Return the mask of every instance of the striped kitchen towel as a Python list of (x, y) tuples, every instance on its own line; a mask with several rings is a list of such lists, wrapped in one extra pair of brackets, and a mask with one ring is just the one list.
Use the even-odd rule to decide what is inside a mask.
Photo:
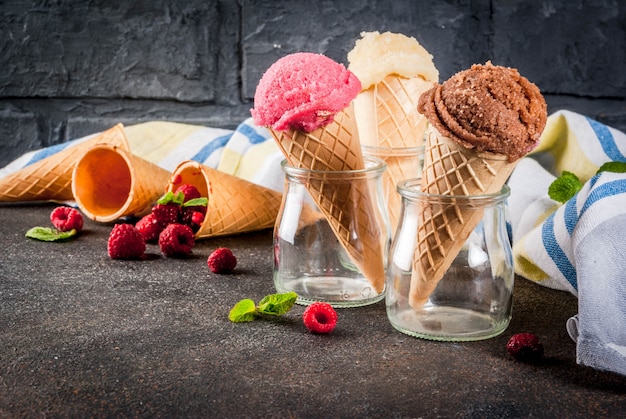
[[(230, 130), (164, 121), (152, 121), (124, 127), (124, 131), (132, 153), (171, 172), (183, 160), (194, 160), (212, 168), (217, 169), (272, 189), (282, 192), (284, 179), (280, 166), (282, 155), (266, 128), (255, 126), (251, 118), (247, 118), (234, 130)], [(0, 179), (42, 159), (88, 140), (97, 134), (93, 134), (84, 137), (42, 149), (29, 152), (18, 158), (0, 170)]]
[[(596, 172), (602, 164), (609, 161), (626, 161), (626, 134), (581, 115), (565, 110), (551, 115), (537, 150), (519, 162), (509, 181), (511, 192), (509, 205), (516, 272), (526, 278), (548, 287), (567, 291), (577, 296), (579, 301), (579, 314), (568, 322), (568, 331), (577, 344), (577, 360), (581, 364), (626, 375), (626, 267), (626, 173)], [(564, 170), (577, 175), (584, 184), (583, 188), (572, 198), (563, 205), (548, 197), (548, 187)]]

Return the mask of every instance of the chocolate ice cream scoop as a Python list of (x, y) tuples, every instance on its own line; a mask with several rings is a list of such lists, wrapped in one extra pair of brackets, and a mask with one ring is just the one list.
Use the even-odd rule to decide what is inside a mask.
[(493, 65), (490, 61), (483, 65), (475, 64), (469, 69), (456, 74), (442, 84), (438, 84), (421, 95), (418, 105), (418, 109), (440, 133), (468, 148), (507, 155), (512, 163), (536, 147), (547, 120), (547, 105), (537, 86), (521, 75), (516, 69)]

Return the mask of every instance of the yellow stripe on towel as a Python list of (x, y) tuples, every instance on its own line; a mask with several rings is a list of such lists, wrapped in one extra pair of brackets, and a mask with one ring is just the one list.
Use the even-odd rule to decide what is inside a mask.
[(176, 148), (182, 141), (194, 132), (203, 128), (202, 126), (162, 121), (153, 121), (125, 127), (125, 132), (132, 152), (153, 163), (157, 164)]

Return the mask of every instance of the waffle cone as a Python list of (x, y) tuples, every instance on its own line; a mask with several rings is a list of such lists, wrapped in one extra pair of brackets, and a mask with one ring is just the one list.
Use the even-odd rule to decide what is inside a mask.
[(72, 179), (72, 189), (76, 202), (83, 213), (92, 220), (102, 222), (109, 222), (127, 216), (139, 216), (148, 212), (156, 200), (164, 193), (169, 177), (169, 172), (158, 166), (133, 154), (121, 147), (103, 144), (94, 146), (83, 155), (75, 166)]
[[(374, 204), (369, 186), (366, 182), (343, 183), (334, 181), (330, 174), (327, 180), (312, 180), (306, 183), (307, 190), (319, 209), (324, 215), (335, 235), (350, 257), (355, 265), (368, 280), (379, 294), (384, 290), (385, 277), (383, 244), (378, 230), (371, 227), (372, 220), (375, 220)], [(337, 171), (360, 170), (365, 168), (362, 152), (352, 106), (336, 115), (333, 122), (309, 133), (296, 130), (282, 131), (270, 130), (291, 167), (320, 171)], [(357, 229), (356, 241), (352, 232)]]
[(401, 197), (396, 189), (398, 182), (408, 179), (420, 177), (422, 171), (423, 147), (401, 148), (363, 147), (364, 154), (370, 156), (378, 158), (384, 161), (387, 167), (382, 177), (383, 181), (383, 188), (385, 195), (389, 219), (393, 234), (397, 226), (401, 210)]
[(241, 178), (211, 168), (194, 161), (189, 160), (181, 162), (173, 172), (167, 190), (174, 191), (183, 184), (190, 184), (196, 187), (202, 196), (208, 198), (207, 212), (204, 221), (196, 234), (196, 238), (204, 238), (236, 234), (273, 227), (281, 204), (282, 197), (280, 193), (253, 183)]
[(407, 78), (393, 74), (385, 77), (382, 81), (359, 93), (354, 102), (355, 115), (361, 143), (364, 146), (398, 148), (414, 147), (423, 145), (425, 132), (427, 125), (427, 119), (417, 111), (417, 106), (420, 95), (433, 86), (432, 82), (427, 81), (420, 77)]
[[(446, 272), (472, 232), (484, 216), (482, 208), (473, 206), (466, 203), (455, 205), (454, 200), (438, 201), (420, 200), (417, 244), (413, 258), (413, 267), (409, 297), (411, 305), (420, 306), (426, 301)], [(443, 195), (466, 196), (491, 194), (499, 192), (513, 170), (515, 163), (511, 163), (506, 155), (474, 151), (457, 144), (431, 127), (427, 133), (421, 187), (423, 193)]]
[(122, 124), (118, 124), (110, 129), (101, 133), (93, 138), (68, 148), (27, 166), (5, 177), (0, 180), (0, 202), (37, 201), (53, 200), (58, 201), (72, 200), (73, 196), (71, 187), (73, 170), (76, 163), (87, 150), (95, 145), (102, 144), (111, 144), (127, 150), (129, 148)]

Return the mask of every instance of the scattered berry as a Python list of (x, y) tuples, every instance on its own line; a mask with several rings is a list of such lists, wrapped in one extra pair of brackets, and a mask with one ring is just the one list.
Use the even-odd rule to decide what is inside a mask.
[(315, 302), (308, 306), (303, 313), (303, 323), (310, 332), (322, 334), (329, 333), (335, 328), (338, 318), (337, 314), (333, 307), (330, 304), (322, 302)]
[(108, 254), (113, 259), (141, 259), (146, 249), (145, 241), (141, 233), (131, 224), (118, 224), (113, 227), (108, 240)]
[(154, 214), (150, 213), (141, 218), (135, 225), (136, 229), (142, 234), (146, 243), (157, 243), (160, 234), (164, 228), (155, 218)]
[(544, 355), (544, 348), (535, 334), (531, 333), (518, 333), (511, 337), (506, 346), (508, 353), (517, 360), (522, 361), (527, 361), (529, 362), (536, 361)]
[(83, 218), (80, 212), (72, 207), (62, 206), (54, 209), (50, 215), (50, 219), (54, 227), (58, 230), (64, 232), (74, 229), (79, 233), (83, 227)]
[(182, 192), (184, 196), (184, 201), (182, 202), (186, 202), (192, 199), (200, 198), (201, 196), (200, 192), (198, 190), (194, 185), (188, 184), (183, 184), (176, 189), (174, 193), (176, 195), (181, 192)]
[(222, 274), (226, 274), (231, 272), (235, 269), (237, 262), (236, 258), (230, 249), (226, 248), (218, 248), (212, 253), (210, 255), (207, 260), (207, 264), (209, 268), (213, 273)]
[(160, 224), (165, 228), (170, 224), (177, 223), (180, 211), (180, 205), (173, 203), (169, 203), (165, 204), (157, 204), (152, 207), (152, 213), (156, 220)]
[(194, 232), (194, 233), (198, 231), (204, 220), (205, 216), (204, 209), (206, 208), (202, 207), (191, 206), (193, 207), (182, 207), (180, 215), (180, 223), (189, 226)]
[(158, 243), (162, 253), (167, 257), (186, 256), (190, 254), (195, 243), (195, 237), (191, 227), (182, 224), (174, 223), (169, 225), (160, 233)]

